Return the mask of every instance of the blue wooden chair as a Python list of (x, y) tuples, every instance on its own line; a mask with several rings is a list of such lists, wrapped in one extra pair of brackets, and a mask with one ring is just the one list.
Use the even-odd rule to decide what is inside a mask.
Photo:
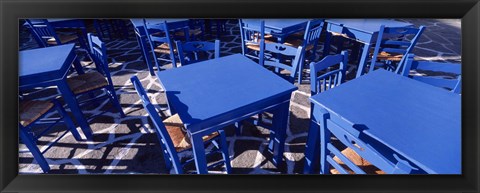
[(189, 25), (188, 36), (185, 36), (185, 31), (183, 30), (176, 31), (174, 35), (177, 37), (184, 37), (184, 39), (189, 39), (185, 41), (196, 40), (203, 40), (205, 35), (205, 20), (203, 19), (189, 19)]
[[(341, 54), (333, 55), (329, 55), (325, 57), (320, 61), (315, 63), (315, 62), (310, 63), (310, 84), (312, 96), (319, 93), (335, 87), (343, 83), (345, 78), (346, 67), (348, 63), (348, 51), (342, 51)], [(338, 68), (334, 69), (333, 67), (338, 65)], [(320, 76), (318, 72), (324, 72)]]
[(82, 36), (80, 36), (76, 33), (59, 33), (57, 34), (55, 30), (46, 19), (38, 19), (34, 20), (26, 19), (27, 26), (39, 45), (43, 47), (66, 44), (69, 43), (74, 43), (79, 42), (80, 47), (86, 49), (85, 41)]
[(242, 44), (242, 54), (250, 58), (255, 59), (259, 59), (260, 45), (261, 40), (265, 40), (265, 42), (271, 42), (270, 40), (266, 40), (265, 39), (265, 28), (264, 21), (262, 20), (259, 25), (260, 26), (254, 27), (248, 26), (248, 24), (243, 22), (242, 19), (239, 19), (240, 35)]
[(215, 58), (219, 58), (220, 56), (220, 41), (216, 39), (214, 43), (210, 42), (196, 41), (186, 42), (182, 43), (181, 41), (176, 41), (176, 45), (180, 63), (182, 67), (183, 66), (193, 63), (205, 60), (210, 58), (209, 55), (211, 55), (213, 50), (214, 59)]
[[(84, 74), (73, 76), (67, 78), (67, 82), (70, 88), (78, 99), (79, 95), (90, 94), (90, 99), (79, 102), (79, 106), (80, 105), (97, 104), (95, 103), (91, 103), (105, 98), (109, 98), (113, 104), (114, 107), (117, 108), (122, 117), (125, 117), (125, 115), (119, 101), (113, 85), (114, 85), (111, 76), (108, 65), (108, 57), (106, 53), (106, 46), (98, 37), (93, 35), (90, 32), (88, 35), (89, 47), (89, 51), (96, 66), (96, 71), (91, 72), (87, 72)], [(97, 97), (93, 97), (98, 90), (104, 90), (106, 93), (106, 95), (101, 95)], [(93, 117), (89, 118), (92, 119)]]
[[(49, 165), (43, 154), (47, 151), (70, 131), (77, 141), (81, 141), (82, 140), (73, 122), (64, 109), (56, 100), (50, 101), (44, 101), (36, 100), (26, 101), (20, 100), (19, 109), (19, 135), (20, 139), (27, 147), (35, 159), (42, 169), (44, 173), (48, 173), (50, 169)], [(65, 125), (66, 131), (54, 141), (48, 144), (48, 146), (42, 151), (38, 148), (37, 143), (39, 139), (49, 133), (55, 125), (56, 125), (62, 121)], [(48, 118), (48, 123), (52, 123), (44, 127), (37, 127), (44, 124), (41, 123), (43, 118), (48, 114), (55, 111), (56, 110), (60, 117), (58, 118)]]
[[(294, 79), (297, 74), (303, 55), (304, 51), (304, 47), (300, 46), (297, 48), (289, 46), (279, 43), (269, 42), (265, 42), (262, 38), (260, 41), (260, 53), (259, 64), (265, 67), (270, 69), (279, 75), (294, 84), (295, 79)], [(289, 71), (289, 75), (284, 75), (284, 70)]]
[(93, 25), (97, 34), (97, 36), (101, 38), (101, 39), (105, 39), (108, 37), (109, 40), (113, 40), (112, 38), (116, 37), (121, 38), (128, 38), (128, 30), (125, 21), (121, 19), (94, 19), (93, 21)]
[[(173, 167), (176, 174), (184, 174), (183, 168), (185, 165), (195, 160), (191, 159), (183, 163), (181, 163), (177, 153), (190, 150), (192, 146), (189, 141), (185, 131), (184, 132), (183, 124), (177, 115), (172, 116), (168, 119), (162, 122), (157, 110), (151, 102), (139, 80), (136, 76), (132, 76), (130, 79), (142, 101), (143, 106), (148, 113), (153, 123), (156, 130), (157, 136), (162, 147), (162, 151), (168, 172)], [(224, 131), (220, 130), (218, 131), (206, 136), (203, 138), (205, 143), (212, 143), (216, 147), (216, 151), (207, 152), (207, 156), (214, 153), (221, 152), (223, 157), (223, 161), (215, 163), (207, 167), (214, 167), (220, 164), (224, 163), (226, 172), (230, 173), (231, 168), (226, 139)]]
[[(160, 60), (168, 62), (172, 62), (172, 66), (175, 68), (177, 67), (175, 55), (176, 49), (174, 46), (169, 30), (166, 20), (162, 23), (158, 24), (151, 24), (145, 19), (143, 19), (144, 23), (144, 27), (147, 34), (147, 38), (149, 42), (153, 57), (158, 71), (160, 71), (160, 66), (157, 61)], [(165, 55), (169, 55), (168, 59), (160, 57), (157, 57), (157, 54)]]
[(403, 76), (408, 76), (410, 71), (410, 70), (431, 71), (438, 73), (442, 73), (444, 76), (446, 72), (447, 73), (456, 77), (452, 79), (448, 79), (443, 76), (410, 76), (414, 79), (431, 85), (448, 89), (455, 93), (460, 94), (461, 92), (461, 63), (444, 63), (425, 61), (414, 61), (414, 54), (408, 54), (402, 73)]
[[(315, 59), (316, 52), (318, 44), (322, 31), (324, 24), (324, 19), (317, 19), (313, 20), (307, 22), (307, 25), (304, 33), (303, 34), (302, 38), (297, 38), (294, 36), (287, 37), (287, 38), (284, 44), (289, 46), (296, 47), (302, 46), (305, 50), (305, 53), (302, 53), (302, 58), (300, 61), (298, 73), (299, 74), (298, 78), (298, 82), (300, 85), (302, 78), (304, 63), (305, 59), (312, 61)], [(307, 55), (308, 52), (310, 55), (308, 58)]]
[[(372, 58), (369, 71), (373, 71), (377, 67), (381, 67), (385, 69), (393, 72), (398, 73), (403, 69), (402, 65), (403, 65), (406, 59), (407, 54), (411, 53), (416, 44), (419, 39), (425, 28), (423, 25), (418, 28), (412, 27), (385, 27), (383, 24), (380, 28), (376, 43), (372, 54)], [(411, 39), (407, 38), (411, 37)]]

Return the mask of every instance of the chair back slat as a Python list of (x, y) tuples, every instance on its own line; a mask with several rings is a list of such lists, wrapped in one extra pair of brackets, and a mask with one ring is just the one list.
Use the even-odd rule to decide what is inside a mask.
[(240, 37), (241, 37), (242, 47), (242, 54), (248, 56), (252, 57), (254, 55), (250, 55), (248, 50), (247, 45), (259, 45), (262, 39), (264, 39), (265, 35), (265, 27), (264, 20), (260, 21), (259, 25), (254, 27), (250, 26), (241, 19), (239, 19)]
[(170, 58), (170, 59), (166, 61), (171, 61), (174, 68), (176, 68), (177, 67), (176, 60), (174, 52), (175, 52), (174, 46), (171, 34), (170, 35), (170, 30), (166, 21), (159, 23), (152, 24), (145, 19), (143, 19), (144, 27), (146, 34), (155, 63), (159, 71), (160, 69), (160, 65), (159, 67), (158, 61), (159, 59), (165, 61), (167, 59), (157, 57), (154, 51), (156, 47), (165, 43), (168, 47)]
[[(387, 27), (384, 25), (382, 25), (379, 30), (378, 36), (372, 56), (370, 67), (370, 71), (373, 71), (376, 66), (378, 62), (385, 63), (384, 68), (400, 75), (406, 60), (407, 54), (411, 53), (413, 49), (418, 41), (425, 28), (423, 25), (418, 28), (412, 27)], [(393, 64), (390, 62), (382, 60), (378, 61), (378, 56), (381, 52), (385, 52), (389, 54), (393, 54), (402, 55), (401, 59)]]
[(39, 40), (43, 41), (42, 42), (42, 46), (46, 47), (48, 44), (46, 43), (48, 40), (53, 38), (59, 46), (61, 44), (60, 40), (54, 29), (50, 24), (47, 19), (26, 19), (27, 25), (31, 30), (35, 33), (34, 36), (38, 36)]
[(404, 76), (409, 76), (409, 72), (412, 70), (431, 71), (436, 72), (440, 72), (443, 74), (447, 73), (456, 76), (455, 78), (448, 79), (443, 76), (412, 76), (413, 79), (435, 86), (445, 88), (455, 93), (460, 94), (461, 92), (461, 64), (457, 63), (445, 63), (425, 61), (414, 61), (414, 54), (407, 54), (406, 61), (401, 74)]
[[(341, 54), (327, 56), (320, 61), (316, 63), (314, 62), (310, 63), (310, 69), (311, 89), (312, 95), (322, 92), (339, 85), (344, 81), (345, 76), (345, 72), (348, 61), (348, 51), (342, 51)], [(338, 69), (332, 69), (332, 67), (338, 65)], [(327, 71), (320, 75), (316, 75), (322, 71)]]
[(89, 46), (89, 52), (92, 58), (92, 59), (96, 66), (97, 71), (101, 73), (106, 77), (109, 84), (109, 85), (113, 85), (113, 83), (110, 72), (109, 67), (108, 57), (105, 43), (101, 41), (99, 37), (92, 34), (93, 33), (88, 33), (87, 35)]
[[(164, 124), (155, 107), (151, 102), (149, 98), (137, 76), (132, 76), (130, 79), (137, 93), (141, 99), (143, 107), (144, 107), (153, 123), (157, 134), (157, 137), (160, 143), (164, 143), (164, 148), (165, 146), (167, 151), (170, 158), (175, 171), (180, 174), (183, 173), (182, 166), (179, 159), (177, 152), (173, 144), (173, 142)], [(166, 162), (169, 161), (166, 157)]]
[(211, 58), (212, 52), (213, 50), (213, 54), (214, 58), (219, 58), (220, 56), (220, 42), (219, 40), (215, 40), (215, 42), (196, 41), (186, 42), (176, 41), (177, 50), (180, 62), (182, 66), (201, 61)]
[(314, 44), (314, 43), (318, 42), (319, 39), (323, 28), (324, 22), (325, 21), (321, 20), (317, 19), (318, 20), (314, 20), (308, 21), (304, 36), (304, 40), (303, 47), (305, 47), (308, 45)]
[[(302, 54), (304, 51), (304, 47), (300, 46), (296, 48), (286, 45), (278, 43), (267, 43), (264, 39), (260, 39), (260, 47), (259, 64), (266, 67), (274, 67), (274, 72), (292, 83), (294, 82), (294, 79), (298, 72), (298, 69), (302, 59)], [(286, 70), (290, 72), (289, 76), (286, 76), (280, 73), (280, 69)], [(284, 63), (290, 60), (290, 64)]]

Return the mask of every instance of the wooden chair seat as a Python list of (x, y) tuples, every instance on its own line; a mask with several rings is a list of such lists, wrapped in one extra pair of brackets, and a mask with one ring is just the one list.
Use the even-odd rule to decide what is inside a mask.
[(108, 85), (108, 81), (106, 79), (101, 73), (97, 72), (90, 72), (84, 74), (67, 78), (67, 82), (70, 88), (73, 92), (74, 94), (78, 94), (100, 88)]
[(394, 61), (396, 62), (401, 61), (401, 60), (403, 56), (402, 54), (393, 55), (393, 54), (385, 52), (381, 52), (377, 55), (377, 59), (380, 60), (387, 60)]
[[(73, 41), (79, 38), (78, 37), (76, 34), (58, 34), (59, 39), (62, 44)], [(51, 38), (47, 40), (47, 44), (52, 45), (56, 45), (57, 43), (55, 39), (56, 38)]]
[[(189, 36), (199, 36), (202, 32), (202, 30), (198, 28), (196, 29), (189, 29)], [(181, 31), (178, 31), (174, 34), (177, 36), (185, 36), (185, 34), (183, 30), (179, 30)]]
[[(284, 44), (285, 45), (291, 46), (297, 48), (302, 45), (304, 40), (302, 39), (291, 38), (287, 38), (287, 39)], [(304, 49), (307, 51), (311, 50), (314, 46), (313, 44), (309, 44), (311, 45), (306, 45), (308, 46)]]
[[(170, 49), (168, 43), (162, 43), (161, 45), (157, 46), (154, 50), (154, 52), (158, 53), (169, 54), (170, 54)], [(176, 50), (174, 47), (173, 51), (176, 52)]]
[[(191, 148), (192, 146), (189, 138), (184, 131), (185, 129), (181, 120), (177, 113), (176, 115), (171, 116), (163, 121), (164, 124), (172, 140), (174, 146), (177, 152), (178, 152)], [(203, 141), (207, 141), (219, 135), (218, 131), (211, 134), (203, 137)]]
[[(367, 174), (385, 174), (385, 172), (379, 169), (358, 155), (354, 150), (350, 148), (347, 148), (340, 152), (344, 155)], [(350, 174), (354, 174), (354, 171), (352, 170), (336, 156), (332, 159), (335, 161), (341, 166), (347, 170)], [(336, 169), (334, 168), (329, 171), (333, 174), (340, 174), (340, 172)]]
[(46, 101), (40, 101), (35, 100), (31, 101), (24, 101), (20, 102), (19, 107), (20, 121), (21, 125), (25, 127), (32, 123), (43, 115), (51, 109), (54, 105), (52, 102)]

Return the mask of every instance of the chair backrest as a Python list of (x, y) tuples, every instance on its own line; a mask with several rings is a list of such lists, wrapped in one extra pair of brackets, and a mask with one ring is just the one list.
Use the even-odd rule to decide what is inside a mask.
[[(348, 51), (342, 51), (341, 54), (334, 55), (330, 55), (325, 57), (320, 61), (315, 63), (315, 62), (310, 63), (310, 81), (311, 91), (312, 95), (319, 93), (339, 85), (344, 82), (345, 77), (345, 73), (348, 61)], [(338, 69), (332, 69), (332, 67), (336, 65), (338, 64)], [(317, 75), (320, 71), (324, 71), (326, 72), (320, 75)]]
[(54, 38), (57, 44), (55, 44), (60, 46), (61, 42), (53, 27), (50, 24), (47, 19), (36, 19), (32, 20), (30, 19), (26, 19), (27, 25), (35, 34), (32, 35), (39, 37), (38, 38), (38, 40), (41, 40), (41, 46), (45, 47), (49, 45), (45, 42), (48, 40)]
[(146, 19), (143, 19), (145, 31), (146, 31), (149, 42), (158, 44), (167, 43), (172, 46), (172, 41), (171, 41), (169, 29), (167, 23), (167, 21), (161, 22), (163, 23), (153, 24), (149, 23)]
[(215, 40), (215, 42), (196, 41), (186, 42), (176, 41), (177, 50), (180, 62), (182, 66), (201, 61), (207, 59), (209, 59), (211, 54), (211, 50), (215, 52), (213, 54), (215, 59), (220, 57), (220, 42), (219, 40)]
[[(262, 39), (260, 41), (260, 47), (259, 64), (264, 66), (268, 68), (270, 67), (274, 67), (274, 72), (278, 74), (286, 79), (292, 83), (294, 82), (295, 75), (297, 75), (298, 69), (301, 62), (302, 56), (303, 51), (304, 53), (304, 47), (300, 46), (297, 48), (279, 43), (269, 43), (264, 41), (266, 40)], [(290, 75), (286, 77), (281, 74), (280, 69), (287, 70), (290, 72)], [(282, 63), (280, 62), (286, 62), (290, 60), (290, 64)]]
[(250, 26), (241, 19), (239, 19), (240, 34), (241, 38), (242, 46), (242, 52), (243, 56), (248, 54), (247, 45), (259, 45), (261, 40), (264, 39), (265, 35), (265, 29), (264, 20), (260, 21), (259, 26), (253, 26), (255, 27)]
[(93, 33), (88, 33), (87, 35), (89, 46), (89, 53), (91, 56), (96, 66), (97, 71), (103, 74), (107, 79), (110, 85), (113, 85), (113, 83), (109, 69), (108, 62), (108, 57), (106, 51), (106, 47), (105, 43), (101, 41), (99, 37), (92, 34)]
[[(380, 28), (372, 58), (370, 69), (372, 71), (377, 61), (378, 56), (381, 52), (385, 52), (393, 56), (396, 55), (402, 55), (401, 59), (397, 64), (395, 69), (390, 69), (399, 75), (403, 67), (402, 67), (406, 59), (406, 55), (412, 52), (414, 48), (425, 28), (423, 25), (418, 28), (414, 27), (386, 27), (383, 24)], [(407, 39), (412, 35), (411, 39)]]
[(321, 33), (323, 28), (324, 22), (324, 21), (320, 19), (315, 19), (317, 20), (312, 20), (308, 21), (303, 40), (303, 47), (305, 47), (312, 44), (315, 44), (320, 38)]
[[(151, 102), (149, 98), (137, 76), (132, 76), (130, 79), (137, 93), (142, 101), (142, 105), (149, 115), (154, 125), (157, 135), (159, 142), (164, 144), (164, 146), (169, 155), (172, 162), (174, 168), (178, 174), (183, 173), (182, 166), (178, 157), (178, 155), (171, 138), (165, 126), (162, 121), (162, 120), (153, 104)], [(167, 161), (169, 160), (164, 160)]]
[(453, 79), (447, 79), (442, 76), (412, 76), (413, 79), (421, 81), (430, 84), (434, 86), (440, 87), (448, 89), (457, 94), (461, 93), (461, 63), (445, 63), (425, 61), (414, 61), (414, 54), (408, 54), (402, 73), (403, 76), (408, 76), (411, 69), (412, 70), (431, 71), (438, 72), (442, 72), (442, 74), (447, 73), (457, 77)]

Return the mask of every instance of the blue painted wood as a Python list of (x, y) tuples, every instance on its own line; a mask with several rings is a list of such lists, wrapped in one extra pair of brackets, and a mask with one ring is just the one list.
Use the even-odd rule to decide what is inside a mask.
[(442, 77), (428, 76), (410, 76), (414, 79), (435, 86), (448, 89), (455, 93), (459, 94), (461, 91), (461, 63), (445, 63), (425, 61), (414, 61), (414, 54), (408, 54), (404, 67), (402, 71), (402, 75), (407, 76), (409, 75), (410, 70), (418, 70), (440, 72), (449, 73), (458, 77), (454, 79), (447, 79)]
[(261, 21), (264, 21), (265, 25), (265, 34), (270, 34), (278, 38), (278, 42), (283, 43), (286, 37), (294, 33), (299, 32), (305, 29), (306, 26), (309, 19), (242, 19), (242, 20), (246, 26), (248, 26), (253, 29), (256, 29), (256, 31), (260, 31), (261, 27)]
[(343, 34), (350, 38), (355, 40), (364, 44), (362, 53), (361, 55), (356, 77), (358, 77), (362, 75), (364, 71), (366, 64), (371, 45), (373, 44), (376, 39), (381, 25), (383, 25), (386, 27), (408, 27), (413, 25), (409, 23), (387, 19), (326, 19), (327, 26), (326, 28), (329, 33), (327, 33), (327, 37), (324, 46), (324, 50), (323, 52), (324, 56), (328, 55), (330, 52), (331, 36), (331, 32)]
[(74, 44), (66, 44), (57, 46), (23, 51), (19, 51), (19, 87), (20, 91), (27, 89), (38, 87), (57, 86), (65, 101), (72, 112), (77, 122), (81, 128), (87, 139), (92, 139), (92, 131), (81, 110), (76, 99), (66, 82), (67, 75), (72, 63), (76, 57), (74, 50)]
[[(331, 55), (327, 56), (320, 61), (316, 63), (314, 62), (310, 63), (310, 83), (311, 91), (312, 95), (322, 92), (334, 87), (338, 86), (344, 82), (345, 78), (346, 67), (348, 63), (348, 51), (342, 51), (342, 53), (337, 55)], [(319, 76), (318, 73), (322, 71), (327, 71)], [(338, 69), (333, 69), (332, 66), (335, 66), (338, 65)]]
[[(428, 173), (447, 174), (461, 174), (461, 99), (459, 95), (426, 84), (422, 84), (411, 79), (380, 69), (330, 90), (311, 97), (312, 104), (316, 107), (327, 109), (331, 117), (340, 117), (342, 122), (347, 122), (358, 127), (351, 128), (340, 125), (343, 129), (364, 142), (369, 144), (384, 156), (394, 157), (392, 152)], [(385, 149), (390, 149), (389, 155), (384, 154)], [(321, 115), (312, 114), (317, 117)]]
[[(171, 70), (158, 72), (157, 75), (162, 86), (166, 91), (169, 106), (177, 112), (187, 129), (194, 143), (194, 155), (200, 156), (204, 154), (204, 149), (200, 147), (200, 137), (195, 137), (207, 134), (266, 110), (274, 110), (278, 108), (288, 112), (288, 108), (283, 108), (282, 104), (289, 101), (292, 92), (297, 89), (295, 86), (265, 69), (261, 66), (240, 54), (236, 54), (196, 63), (184, 67)], [(275, 127), (277, 135), (273, 140), (277, 139), (280, 143), (284, 142), (281, 130), (286, 130), (286, 124), (279, 124)], [(277, 144), (276, 155), (274, 158), (276, 163), (280, 163), (282, 159), (283, 152), (283, 144)], [(205, 173), (206, 171), (204, 160), (200, 158), (196, 160), (198, 173)], [(279, 117), (283, 117), (284, 113), (277, 113)], [(196, 148), (195, 145), (196, 139), (198, 143)]]
[[(82, 140), (73, 122), (67, 113), (59, 102), (54, 99), (52, 102), (54, 106), (38, 118), (33, 122), (25, 126), (19, 123), (19, 136), (20, 140), (24, 143), (32, 154), (34, 158), (40, 166), (45, 174), (50, 171), (50, 167), (43, 154), (47, 151), (69, 132), (71, 132), (74, 137), (78, 142)], [(43, 152), (39, 149), (37, 145), (37, 141), (40, 137), (45, 135), (55, 125), (59, 123), (62, 120), (66, 127), (66, 131), (56, 140), (48, 144), (47, 148)], [(38, 134), (32, 131), (37, 125), (36, 123), (40, 120), (47, 114), (54, 111), (55, 109), (60, 117), (53, 119), (49, 119), (49, 121), (56, 121), (50, 125), (44, 130)]]
[[(167, 151), (163, 155), (165, 161), (167, 166), (168, 171), (172, 165), (174, 170), (178, 174), (184, 174), (183, 167), (179, 158), (176, 150), (174, 146), (171, 138), (157, 111), (157, 110), (151, 102), (149, 98), (137, 76), (132, 76), (130, 79), (137, 93), (142, 101), (143, 106), (149, 115), (154, 125), (157, 135), (158, 139), (161, 144), (163, 151)], [(231, 168), (227, 144), (226, 143), (226, 137), (224, 131), (219, 131), (220, 135), (208, 141), (204, 142), (201, 135), (199, 137), (201, 144), (197, 144), (197, 140), (192, 143), (193, 146), (201, 146), (199, 148), (205, 148), (205, 143), (214, 140), (219, 140), (220, 146), (220, 150), (224, 159), (225, 167), (227, 173), (230, 173)], [(194, 159), (205, 159), (205, 155), (201, 155), (202, 158), (196, 157)]]
[[(137, 40), (139, 44), (146, 64), (149, 69), (150, 73), (151, 76), (155, 76), (155, 74), (153, 68), (153, 64), (151, 64), (150, 51), (152, 51), (149, 47), (149, 42), (147, 38), (147, 34), (145, 30), (144, 23), (143, 19), (130, 19), (131, 22), (134, 27), (135, 34), (137, 38)], [(183, 29), (189, 26), (189, 20), (187, 19), (146, 19), (149, 23), (154, 24), (159, 24), (165, 21), (166, 21), (169, 28), (170, 29)]]
[(94, 36), (93, 34), (89, 33), (88, 35), (88, 39), (90, 51), (93, 60), (96, 66), (97, 71), (101, 73), (108, 81), (108, 85), (86, 92), (90, 93), (99, 89), (105, 89), (107, 92), (111, 101), (120, 113), (122, 117), (126, 117), (121, 106), (117, 95), (115, 91), (114, 85), (110, 73), (107, 52), (105, 44), (100, 40), (98, 36)]
[[(297, 48), (289, 46), (279, 43), (271, 43), (267, 42), (266, 43), (264, 39), (260, 39), (260, 53), (259, 64), (267, 68), (273, 67), (272, 71), (273, 71), (278, 75), (284, 78), (292, 83), (295, 81), (294, 77), (298, 74), (299, 66), (303, 63), (301, 62), (303, 55), (305, 48), (301, 46)], [(287, 76), (280, 73), (280, 69), (289, 71), (291, 73)], [(286, 59), (290, 59), (290, 64), (285, 63)]]
[[(54, 38), (56, 45), (64, 44), (73, 43), (78, 41), (80, 47), (86, 49), (85, 39), (86, 35), (86, 28), (85, 24), (83, 20), (77, 19), (26, 19), (24, 25), (28, 28), (39, 45), (42, 47), (52, 46), (49, 44), (47, 44), (47, 40)], [(74, 39), (67, 42), (61, 42), (59, 37), (54, 29), (81, 29), (82, 33), (80, 34), (76, 33), (77, 39)]]
[[(172, 66), (175, 68), (177, 67), (174, 47), (172, 37), (171, 39), (169, 26), (168, 26), (166, 20), (161, 23), (150, 23), (144, 18), (144, 25), (145, 31), (147, 35), (147, 39), (150, 45), (150, 49), (152, 53), (153, 58), (158, 71), (160, 71), (160, 66), (158, 60), (166, 61), (168, 62), (172, 62)], [(154, 50), (159, 46), (163, 45), (164, 43), (168, 47), (169, 53), (166, 55), (169, 55), (169, 59), (160, 57), (162, 56), (157, 56), (157, 54)], [(158, 53), (162, 55), (166, 53)]]
[[(382, 67), (390, 71), (400, 74), (402, 70), (408, 54), (412, 52), (416, 44), (419, 39), (425, 28), (423, 25), (418, 28), (414, 27), (386, 27), (383, 24), (380, 28), (375, 47), (373, 52), (369, 71), (373, 71), (375, 67)], [(385, 52), (393, 56), (398, 55), (402, 55), (401, 60), (397, 62), (386, 60), (382, 60), (376, 59), (381, 52)]]
[(260, 47), (260, 44), (261, 40), (265, 38), (265, 30), (264, 21), (259, 21), (261, 22), (253, 27), (252, 27), (243, 21), (243, 19), (239, 19), (239, 24), (240, 34), (242, 45), (241, 43), (242, 49), (242, 54), (250, 58), (259, 59), (259, 52), (261, 48), (257, 50), (251, 47), (257, 46), (255, 47)]
[(179, 41), (176, 41), (176, 46), (180, 63), (182, 67), (183, 66), (208, 59), (208, 55), (213, 51), (213, 55), (215, 59), (220, 57), (220, 43), (219, 39), (214, 42), (194, 41), (181, 43), (183, 42)]

